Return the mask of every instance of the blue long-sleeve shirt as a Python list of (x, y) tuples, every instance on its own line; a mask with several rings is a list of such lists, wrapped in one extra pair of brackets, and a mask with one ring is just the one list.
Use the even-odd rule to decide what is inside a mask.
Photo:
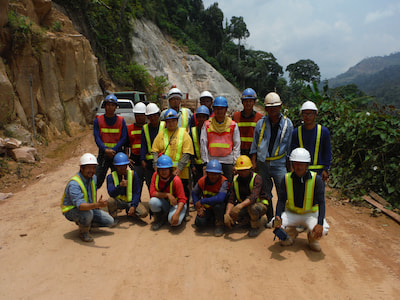
[[(101, 138), (100, 134), (100, 130), (99, 125), (97, 117), (94, 121), (93, 126), (94, 137), (96, 144), (100, 151), (104, 152), (107, 148), (104, 144)], [(121, 135), (120, 139), (115, 147), (111, 148), (116, 152), (120, 152), (122, 151), (122, 147), (125, 145), (128, 134), (127, 133), (127, 129), (126, 125), (125, 120), (122, 120), (122, 128)], [(115, 115), (111, 118), (109, 118), (105, 116), (105, 121), (107, 125), (112, 126), (114, 125), (117, 119), (117, 115)]]
[[(70, 206), (72, 205), (78, 208), (81, 204), (86, 203), (85, 201), (83, 192), (79, 184), (75, 180), (71, 180), (67, 185), (65, 189), (65, 195), (63, 203), (64, 206)], [(78, 172), (77, 174), (81, 179), (86, 189), (88, 196), (88, 202), (92, 204), (92, 194), (91, 183), (94, 179), (96, 187), (97, 179), (95, 175), (91, 178), (88, 180), (80, 173), (82, 172)]]
[[(222, 184), (220, 188), (218, 193), (214, 196), (208, 197), (209, 198), (204, 197), (203, 192), (199, 186), (198, 183), (196, 184), (192, 191), (192, 198), (194, 206), (199, 200), (202, 205), (206, 204), (210, 205), (214, 205), (219, 203), (223, 203), (225, 199), (228, 189), (228, 182), (226, 179)], [(209, 182), (207, 176), (206, 178), (206, 183)], [(210, 186), (210, 183), (206, 184)]]
[[(141, 135), (141, 143), (140, 160), (146, 160), (146, 158), (145, 158), (147, 153), (151, 153), (151, 149), (148, 149), (147, 143), (144, 131), (142, 128)], [(152, 144), (159, 131), (159, 124), (155, 127), (150, 124), (152, 123), (148, 123), (149, 134), (151, 143)]]
[[(122, 196), (126, 196), (127, 192), (127, 188), (119, 185), (115, 186), (112, 174), (107, 175), (107, 190), (109, 195), (114, 198), (120, 195)], [(132, 183), (132, 198), (130, 202), (130, 205), (136, 208), (139, 205), (141, 192), (141, 187), (139, 179), (135, 171), (134, 173)], [(121, 182), (122, 178), (122, 176), (118, 176), (119, 182)], [(125, 179), (127, 179), (127, 175), (126, 174)]]
[[(332, 156), (331, 146), (330, 135), (329, 129), (321, 125), (321, 134), (317, 165), (323, 165), (324, 167), (323, 169), (315, 170), (320, 176), (323, 170), (328, 170), (331, 164)], [(307, 130), (303, 125), (302, 130), (302, 136), (303, 144), (304, 148), (310, 152), (311, 158), (311, 164), (313, 164), (315, 151), (317, 132), (317, 126), (310, 130)], [(291, 151), (299, 147), (300, 147), (299, 139), (298, 134), (298, 128), (295, 128), (293, 132), (292, 136)]]

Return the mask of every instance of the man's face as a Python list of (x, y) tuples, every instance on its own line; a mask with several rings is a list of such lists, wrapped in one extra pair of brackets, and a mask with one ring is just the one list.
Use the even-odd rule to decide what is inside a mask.
[(167, 179), (169, 178), (171, 173), (171, 169), (169, 168), (161, 168), (161, 169), (159, 168), (158, 170), (159, 174), (162, 179)]
[(160, 115), (158, 114), (160, 113), (154, 113), (156, 114), (152, 114), (148, 116), (149, 122), (154, 126), (156, 126), (158, 124)]
[(249, 176), (251, 171), (250, 169), (247, 169), (243, 170), (237, 170), (238, 175), (241, 177), (245, 178)]
[(214, 107), (214, 113), (215, 117), (218, 122), (222, 122), (224, 120), (227, 110), (227, 108), (225, 107), (214, 106), (213, 109)]
[(115, 111), (117, 107), (118, 106), (114, 103), (110, 102), (106, 102), (105, 107), (105, 114), (108, 116), (113, 116), (115, 113)]
[(181, 103), (181, 98), (176, 96), (173, 97), (169, 99), (169, 103), (170, 107), (174, 109), (175, 111), (179, 112), (179, 107)]
[(243, 99), (242, 102), (244, 109), (244, 111), (252, 111), (255, 103), (255, 100), (253, 99)]
[(115, 165), (115, 167), (119, 176), (126, 175), (127, 173), (127, 165)]
[(96, 165), (83, 165), (85, 166), (80, 166), (80, 171), (83, 176), (88, 180), (91, 178), (92, 178), (96, 171)]
[(174, 119), (169, 119), (165, 121), (166, 123), (166, 127), (169, 131), (173, 131), (177, 128), (178, 120), (179, 119), (172, 118)]
[(310, 125), (314, 124), (317, 112), (314, 110), (303, 110), (301, 114), (303, 120), (305, 125)]
[(281, 106), (281, 105), (277, 106), (269, 106), (265, 107), (266, 110), (268, 114), (269, 117), (270, 115), (270, 118), (278, 118), (280, 116)]
[(197, 112), (196, 117), (198, 123), (198, 127), (200, 127), (201, 128), (206, 120), (208, 119), (208, 115), (199, 113), (198, 114)]
[(294, 162), (296, 161), (292, 162), (293, 167), (294, 171), (298, 177), (302, 177), (306, 174), (308, 166), (308, 163), (302, 162)]
[(221, 175), (220, 173), (207, 172), (207, 176), (209, 180), (212, 184), (216, 183), (220, 179)]
[(211, 109), (212, 103), (212, 99), (208, 97), (204, 97), (200, 99), (200, 103), (201, 105), (205, 105), (207, 108)]
[(146, 120), (146, 117), (144, 113), (135, 113), (135, 119), (137, 124), (144, 124)]

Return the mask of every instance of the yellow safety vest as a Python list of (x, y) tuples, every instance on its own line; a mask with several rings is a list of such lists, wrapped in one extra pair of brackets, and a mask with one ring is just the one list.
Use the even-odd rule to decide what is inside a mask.
[[(319, 152), (321, 136), (322, 126), (318, 124), (317, 125), (317, 134), (315, 148), (313, 164), (309, 166), (309, 169), (314, 170), (318, 169), (322, 169), (325, 167), (322, 165), (317, 165)], [(298, 136), (300, 148), (304, 148), (302, 136), (302, 127), (304, 126), (300, 126), (298, 129)]]
[(313, 212), (317, 212), (319, 207), (318, 204), (313, 206), (314, 194), (314, 190), (317, 173), (310, 171), (311, 175), (311, 179), (307, 180), (305, 184), (305, 190), (303, 203), (303, 207), (296, 207), (294, 201), (294, 192), (293, 187), (292, 172), (285, 174), (285, 181), (286, 185), (287, 199), (286, 208), (291, 211), (297, 214), (303, 214)]
[[(83, 193), (85, 202), (88, 203), (88, 194), (83, 182), (80, 176), (78, 175), (76, 175), (72, 177), (69, 182), (72, 181), (76, 181), (80, 186)], [(65, 196), (65, 192), (64, 190), (64, 194), (61, 200), (61, 207), (62, 213), (65, 213), (71, 210), (77, 206), (71, 205), (67, 206), (63, 205), (64, 200)], [(96, 193), (96, 188), (94, 180), (93, 179), (91, 183), (92, 197), (92, 203), (96, 203), (97, 196)]]
[[(285, 152), (280, 155), (277, 154), (279, 154), (279, 150), (280, 144), (281, 143), (286, 132), (287, 124), (287, 120), (286, 116), (284, 116), (285, 122), (284, 128), (282, 132), (281, 131), (281, 136), (280, 143), (279, 143), (274, 155), (275, 156), (270, 157), (266, 157), (266, 161), (269, 161), (278, 160), (285, 156), (286, 154), (286, 152)], [(264, 120), (261, 132), (259, 138), (258, 146), (259, 148), (263, 137), (266, 125), (265, 126), (266, 121)]]
[[(155, 181), (155, 187), (156, 191), (160, 192), (159, 185), (159, 179), (160, 177), (157, 173)], [(171, 180), (169, 187), (169, 193), (173, 195), (173, 180)], [(166, 194), (165, 188), (164, 191)], [(177, 199), (177, 197), (174, 198)], [(168, 199), (167, 200), (170, 202)]]
[[(242, 203), (243, 199), (241, 199), (239, 191), (238, 176), (234, 178), (234, 186), (236, 198), (237, 198), (240, 203), (241, 201)], [(254, 172), (252, 178), (250, 181), (250, 186), (249, 184), (250, 190), (250, 192), (252, 192), (254, 185), (254, 180), (257, 174), (255, 173)], [(260, 202), (260, 200), (263, 204), (268, 205), (268, 200), (264, 199), (257, 198), (256, 202)]]
[[(175, 158), (171, 158), (173, 162), (173, 166), (176, 167), (177, 167), (182, 155), (183, 138), (185, 133), (185, 129), (183, 128), (177, 128), (178, 133), (177, 131), (178, 136), (177, 139), (178, 147), (176, 151)], [(170, 146), (169, 148), (168, 142), (169, 144), (168, 130), (166, 127), (164, 130), (164, 150), (166, 147), (166, 150), (164, 154), (170, 157), (169, 152)], [(187, 165), (187, 168), (190, 164), (189, 161)]]
[(181, 128), (185, 128), (186, 130), (188, 123), (188, 117), (187, 110), (186, 108), (182, 108), (180, 112), (181, 112), (182, 120)]
[[(153, 158), (153, 154), (151, 153), (151, 149), (152, 145), (151, 141), (148, 126), (150, 125), (146, 124), (143, 127), (144, 132), (146, 140), (148, 152), (145, 157), (146, 160), (152, 160)], [(165, 121), (161, 121), (159, 125), (159, 131), (160, 131), (165, 128)]]
[[(127, 195), (119, 195), (115, 198), (117, 198), (128, 203), (132, 201), (132, 185), (133, 181), (134, 171), (130, 170), (127, 170), (128, 178), (128, 184), (126, 192)], [(118, 173), (115, 171), (113, 171), (112, 174), (113, 181), (116, 188), (118, 186), (120, 182), (119, 183)]]
[(195, 158), (194, 160), (195, 164), (199, 165), (203, 163), (202, 162), (200, 150), (200, 146), (199, 139), (197, 133), (197, 128), (196, 126), (191, 128), (192, 134), (192, 138), (194, 146), (195, 154)]

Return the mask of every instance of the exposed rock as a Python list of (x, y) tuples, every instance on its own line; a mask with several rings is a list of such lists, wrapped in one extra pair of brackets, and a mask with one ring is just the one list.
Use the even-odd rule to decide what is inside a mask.
[(18, 162), (29, 163), (35, 163), (35, 159), (39, 158), (38, 157), (37, 151), (35, 148), (29, 147), (22, 147), (20, 148), (12, 149), (8, 152), (13, 159)]
[(21, 146), (22, 142), (14, 138), (7, 138), (5, 139), (4, 139), (2, 144), (3, 144), (5, 148), (9, 149), (13, 149), (18, 148)]
[(0, 125), (3, 125), (9, 122), (13, 118), (14, 112), (14, 100), (15, 96), (12, 84), (9, 79), (6, 72), (6, 68), (4, 64), (2, 59), (0, 57), (0, 92), (1, 106), (0, 121)]
[(13, 196), (13, 194), (11, 193), (0, 193), (0, 201), (4, 200)]
[(31, 132), (30, 132), (24, 128), (21, 124), (17, 124), (19, 123), (17, 122), (3, 126), (8, 133), (8, 135), (14, 137), (14, 138), (19, 140), (22, 141), (23, 144), (27, 145), (31, 145), (32, 141), (32, 139)]

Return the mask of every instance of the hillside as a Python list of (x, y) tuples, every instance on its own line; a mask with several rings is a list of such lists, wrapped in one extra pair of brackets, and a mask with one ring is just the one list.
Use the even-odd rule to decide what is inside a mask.
[(333, 88), (350, 84), (356, 84), (362, 91), (371, 96), (376, 96), (376, 101), (382, 104), (389, 104), (400, 108), (400, 52), (399, 52), (385, 56), (381, 56), (366, 58), (351, 68), (346, 72), (328, 80), (330, 88)]

